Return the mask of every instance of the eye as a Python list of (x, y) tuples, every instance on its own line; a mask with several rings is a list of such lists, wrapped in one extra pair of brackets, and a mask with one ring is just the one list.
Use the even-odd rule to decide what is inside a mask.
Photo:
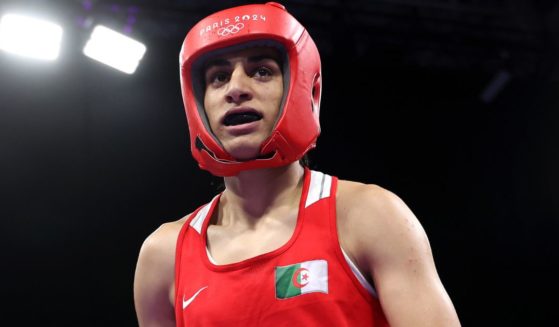
[(272, 69), (269, 68), (265, 66), (263, 66), (256, 68), (254, 71), (253, 76), (260, 79), (268, 79), (272, 77), (273, 73)]
[(230, 74), (228, 72), (224, 71), (215, 71), (207, 75), (206, 80), (207, 85), (210, 85), (214, 87), (218, 87), (222, 85), (228, 81), (229, 79)]

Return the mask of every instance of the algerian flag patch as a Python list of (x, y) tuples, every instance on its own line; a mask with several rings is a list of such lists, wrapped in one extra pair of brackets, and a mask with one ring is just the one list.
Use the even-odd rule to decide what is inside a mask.
[(275, 268), (275, 280), (276, 298), (281, 299), (285, 299), (304, 294), (314, 292), (319, 292), (328, 293), (328, 268), (326, 260), (313, 260), (287, 266), (280, 266)]

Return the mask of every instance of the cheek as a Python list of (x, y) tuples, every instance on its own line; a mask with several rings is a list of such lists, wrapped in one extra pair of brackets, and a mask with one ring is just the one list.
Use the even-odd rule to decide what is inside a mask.
[(273, 94), (274, 102), (275, 102), (277, 106), (277, 110), (279, 111), (279, 106), (280, 106), (283, 95), (283, 83), (281, 82), (277, 84), (276, 84), (273, 89)]
[(212, 130), (215, 130), (216, 126), (216, 122), (218, 118), (217, 115), (215, 108), (215, 101), (211, 101), (216, 97), (211, 94), (211, 92), (206, 91), (204, 99), (204, 109), (209, 123)]
[(277, 103), (281, 102), (281, 101), (283, 94), (283, 82), (279, 79), (264, 85), (260, 92), (270, 101), (276, 103), (277, 101)]
[(209, 90), (207, 88), (204, 94), (204, 98), (203, 105), (204, 103), (204, 108), (206, 108), (206, 110), (212, 106), (212, 100), (211, 100), (213, 97), (212, 92)]

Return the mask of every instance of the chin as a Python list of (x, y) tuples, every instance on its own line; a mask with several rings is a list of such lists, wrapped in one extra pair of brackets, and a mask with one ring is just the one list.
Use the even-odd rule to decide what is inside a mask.
[(255, 146), (249, 146), (245, 145), (237, 147), (231, 147), (233, 148), (227, 150), (230, 155), (237, 160), (242, 161), (246, 161), (255, 159), (259, 157), (260, 155), (260, 144), (259, 144)]
[(237, 160), (242, 161), (246, 161), (256, 159), (260, 157), (260, 153), (261, 147), (266, 138), (264, 135), (249, 135), (245, 135), (234, 137), (224, 141), (223, 145), (225, 149), (231, 156)]

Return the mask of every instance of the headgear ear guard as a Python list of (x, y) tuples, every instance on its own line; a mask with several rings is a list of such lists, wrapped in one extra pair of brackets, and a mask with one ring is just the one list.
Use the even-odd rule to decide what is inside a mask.
[[(320, 133), (319, 114), (322, 82), (320, 58), (317, 47), (304, 27), (279, 4), (270, 2), (264, 5), (260, 4), (235, 7), (215, 13), (203, 19), (188, 32), (182, 47), (180, 57), (180, 73), (182, 94), (190, 132), (191, 150), (200, 167), (217, 176), (234, 176), (243, 170), (283, 166), (299, 159), (308, 151), (316, 146), (316, 141)], [(210, 129), (203, 105), (204, 93), (198, 68), (209, 54), (215, 54), (247, 43), (270, 44), (281, 49), (286, 59), (283, 71), (285, 87), (282, 104), (277, 121), (270, 135), (261, 145), (259, 158), (246, 161), (238, 161), (227, 153)]]

